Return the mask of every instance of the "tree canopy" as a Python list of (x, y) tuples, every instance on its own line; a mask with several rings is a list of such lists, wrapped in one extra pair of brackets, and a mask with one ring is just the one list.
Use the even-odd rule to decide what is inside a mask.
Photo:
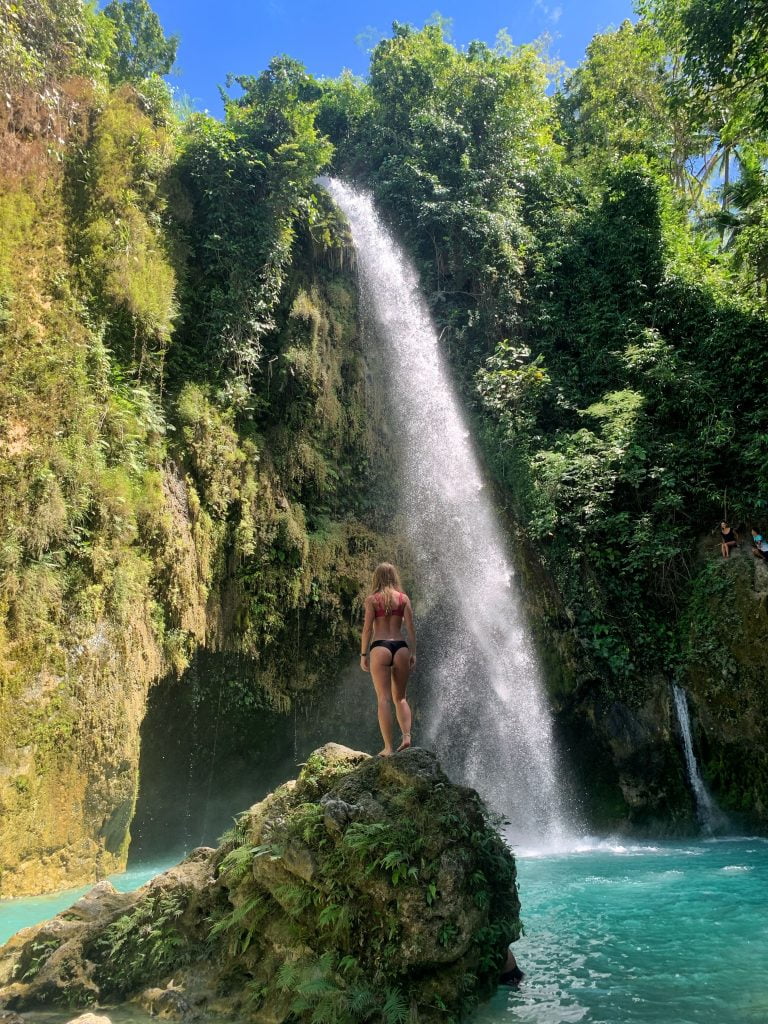
[(138, 82), (153, 75), (165, 75), (169, 73), (175, 61), (179, 41), (177, 37), (165, 35), (157, 15), (146, 0), (111, 0), (104, 8), (103, 14), (114, 23), (114, 55), (109, 66), (109, 76), (111, 82), (129, 81)]

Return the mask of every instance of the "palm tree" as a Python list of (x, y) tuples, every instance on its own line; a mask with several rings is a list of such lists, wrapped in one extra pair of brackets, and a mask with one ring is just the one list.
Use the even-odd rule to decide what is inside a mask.
[(758, 296), (766, 294), (768, 283), (768, 168), (767, 164), (768, 148), (764, 145), (744, 147), (739, 150), (739, 177), (735, 180), (728, 180), (724, 177), (720, 188), (721, 208), (703, 220), (720, 235), (721, 251), (732, 253), (734, 267), (750, 278)]

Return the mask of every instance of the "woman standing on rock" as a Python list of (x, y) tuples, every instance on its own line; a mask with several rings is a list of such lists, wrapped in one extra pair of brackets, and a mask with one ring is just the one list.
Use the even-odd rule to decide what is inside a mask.
[[(410, 672), (416, 661), (416, 639), (410, 598), (402, 592), (397, 570), (387, 562), (377, 565), (373, 576), (372, 593), (365, 600), (365, 617), (361, 641), (361, 668), (372, 675), (378, 703), (378, 721), (385, 746), (380, 755), (387, 756), (393, 754), (393, 722), (390, 702), (394, 702), (395, 712), (402, 734), (402, 741), (397, 750), (402, 751), (411, 745), (411, 712), (406, 699), (406, 688)], [(408, 640), (402, 638), (403, 623), (406, 629)]]

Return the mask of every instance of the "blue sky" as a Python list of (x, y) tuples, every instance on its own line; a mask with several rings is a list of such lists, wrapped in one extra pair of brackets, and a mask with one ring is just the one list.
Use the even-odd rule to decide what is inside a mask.
[(285, 53), (300, 60), (316, 76), (335, 76), (345, 67), (362, 76), (367, 72), (368, 50), (378, 38), (389, 33), (393, 19), (422, 26), (436, 10), (452, 21), (452, 39), (460, 48), (475, 38), (492, 43), (500, 29), (507, 29), (515, 43), (529, 42), (546, 32), (554, 36), (551, 53), (574, 67), (580, 60), (592, 35), (633, 16), (631, 0), (432, 0), (216, 0), (150, 0), (167, 33), (177, 34), (181, 40), (177, 62), (180, 73), (170, 78), (173, 85), (190, 96), (195, 106), (220, 116), (222, 110), (216, 85), (224, 83), (227, 73), (258, 74), (274, 54)]

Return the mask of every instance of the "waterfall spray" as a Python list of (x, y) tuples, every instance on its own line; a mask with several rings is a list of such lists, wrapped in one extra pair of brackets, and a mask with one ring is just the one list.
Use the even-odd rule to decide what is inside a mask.
[(517, 589), (473, 447), (438, 346), (438, 339), (414, 270), (379, 219), (370, 197), (336, 180), (322, 181), (349, 221), (357, 254), (363, 314), (369, 324), (376, 386), (383, 388), (390, 436), (402, 466), (398, 492), (404, 532), (415, 554), (421, 623), (428, 622), (429, 644), (416, 684), (427, 691), (426, 720), (420, 727), (447, 767), (478, 790), (510, 819), (513, 837), (553, 841), (564, 834), (565, 827), (552, 726), (532, 644)]

